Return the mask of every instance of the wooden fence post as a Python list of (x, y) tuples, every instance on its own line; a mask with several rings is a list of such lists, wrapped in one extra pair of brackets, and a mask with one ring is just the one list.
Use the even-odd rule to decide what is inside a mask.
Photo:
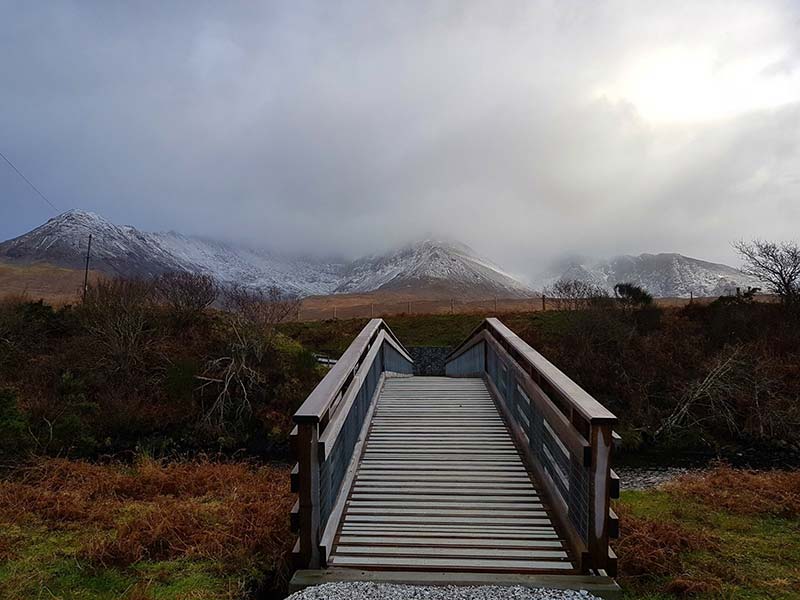
[(608, 519), (610, 504), (610, 466), (612, 446), (612, 426), (607, 423), (594, 423), (590, 425), (591, 463), (589, 478), (589, 512), (590, 516), (588, 536), (588, 551), (590, 555), (593, 568), (600, 569), (605, 569), (609, 567), (609, 542)]
[(545, 311), (546, 309), (546, 297), (543, 293), (541, 298), (542, 302), (542, 311)]
[(297, 451), (299, 483), (298, 487), (300, 531), (299, 530), (300, 554), (303, 568), (315, 569), (320, 567), (320, 554), (319, 550), (320, 532), (320, 484), (318, 456), (319, 427), (318, 423), (298, 423)]

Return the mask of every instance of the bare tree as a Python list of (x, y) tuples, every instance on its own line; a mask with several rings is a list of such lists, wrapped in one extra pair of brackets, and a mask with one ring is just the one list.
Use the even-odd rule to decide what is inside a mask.
[(107, 356), (119, 369), (127, 369), (142, 361), (144, 352), (150, 342), (147, 327), (147, 316), (153, 300), (152, 283), (144, 280), (116, 278), (118, 279), (101, 279), (87, 286), (85, 299), (80, 312), (82, 321), (87, 330), (92, 334), (98, 345), (106, 350)]
[(227, 321), (232, 335), (226, 355), (208, 362), (204, 375), (198, 378), (204, 382), (201, 389), (210, 385), (217, 386), (218, 393), (206, 413), (206, 422), (223, 430), (229, 417), (239, 420), (252, 411), (251, 398), (266, 382), (259, 368), (267, 354), (272, 348), (278, 325), (297, 312), (299, 299), (285, 294), (280, 289), (256, 290), (234, 285), (223, 292), (223, 304), (227, 311)]
[(181, 323), (191, 322), (217, 299), (219, 292), (219, 288), (214, 278), (208, 275), (188, 272), (171, 272), (160, 275), (154, 282), (154, 289), (160, 301), (167, 305), (175, 318)]
[(226, 289), (223, 294), (223, 305), (225, 309), (241, 322), (245, 322), (259, 330), (261, 334), (269, 338), (276, 330), (277, 325), (284, 322), (297, 313), (300, 302), (299, 298), (287, 294), (277, 287), (271, 287), (265, 290), (259, 289), (252, 289), (241, 286), (233, 286)]
[(544, 289), (544, 294), (550, 299), (552, 298), (558, 309), (566, 310), (576, 310), (587, 307), (600, 301), (608, 299), (609, 295), (608, 291), (604, 288), (596, 284), (575, 279), (560, 279), (551, 286)]
[(796, 243), (787, 241), (781, 242), (771, 242), (760, 240), (749, 242), (741, 241), (734, 243), (734, 247), (739, 253), (744, 261), (743, 272), (766, 283), (769, 289), (780, 297), (786, 305), (795, 305), (800, 299), (800, 246)]

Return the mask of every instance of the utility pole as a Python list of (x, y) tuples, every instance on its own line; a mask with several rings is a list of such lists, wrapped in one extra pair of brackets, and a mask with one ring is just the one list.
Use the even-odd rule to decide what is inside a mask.
[(544, 293), (542, 296), (542, 311), (545, 311), (546, 309), (546, 297)]
[(85, 303), (88, 285), (88, 276), (90, 256), (91, 247), (92, 239), (92, 234), (90, 234), (88, 239), (88, 243), (85, 264), (84, 284), (83, 291), (83, 302)]

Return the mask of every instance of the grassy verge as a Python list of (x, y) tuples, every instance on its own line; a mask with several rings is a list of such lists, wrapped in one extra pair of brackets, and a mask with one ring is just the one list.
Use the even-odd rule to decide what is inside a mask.
[(621, 583), (629, 599), (665, 600), (677, 597), (756, 599), (800, 599), (800, 473), (786, 474), (774, 473), (754, 474), (721, 467), (704, 476), (687, 477), (662, 490), (624, 493), (617, 507), (621, 517), (622, 536), (615, 546), (620, 557)]
[(32, 598), (158, 600), (240, 599), (256, 592), (281, 594), (289, 573), (286, 558), (292, 539), (286, 518), (292, 502), (286, 469), (237, 463), (196, 462), (163, 464), (146, 460), (131, 467), (120, 465), (101, 466), (52, 458), (18, 470), (0, 482), (0, 597), (11, 600)]
[[(483, 319), (493, 314), (469, 314), (437, 315), (410, 315), (389, 316), (384, 319), (403, 344), (409, 346), (454, 346), (464, 341), (471, 332)], [(339, 357), (366, 324), (369, 319), (349, 319), (288, 323), (281, 326), (281, 330), (287, 335), (297, 340), (311, 350)], [(564, 318), (563, 313), (548, 313), (533, 312), (501, 315), (501, 320), (514, 330), (523, 329), (535, 321), (540, 326), (546, 328), (558, 327), (558, 323)]]

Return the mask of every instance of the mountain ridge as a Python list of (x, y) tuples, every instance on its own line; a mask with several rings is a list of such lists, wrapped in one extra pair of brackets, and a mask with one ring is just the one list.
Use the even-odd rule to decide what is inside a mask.
[(463, 294), (474, 298), (494, 296), (515, 297), (533, 293), (530, 289), (463, 244), (433, 240), (424, 240), (384, 254), (361, 258), (351, 262), (324, 261), (306, 257), (285, 255), (197, 236), (189, 236), (173, 231), (158, 233), (143, 232), (133, 227), (116, 225), (93, 212), (71, 210), (16, 238), (0, 243), (0, 257), (14, 262), (43, 262), (70, 268), (83, 268), (88, 236), (93, 235), (91, 267), (113, 275), (148, 277), (171, 271), (188, 271), (209, 274), (224, 284), (239, 284), (255, 288), (277, 287), (292, 295), (302, 296), (398, 289), (426, 291), (432, 296)]
[(728, 265), (695, 258), (674, 252), (670, 253), (643, 253), (639, 255), (619, 255), (609, 259), (591, 260), (580, 259), (571, 261), (550, 272), (539, 279), (541, 286), (546, 287), (561, 279), (575, 279), (596, 284), (612, 293), (615, 283), (628, 282), (643, 287), (656, 297), (666, 297), (687, 298), (691, 296), (710, 297), (733, 294), (738, 287), (743, 290), (749, 287), (763, 287), (759, 281)]

